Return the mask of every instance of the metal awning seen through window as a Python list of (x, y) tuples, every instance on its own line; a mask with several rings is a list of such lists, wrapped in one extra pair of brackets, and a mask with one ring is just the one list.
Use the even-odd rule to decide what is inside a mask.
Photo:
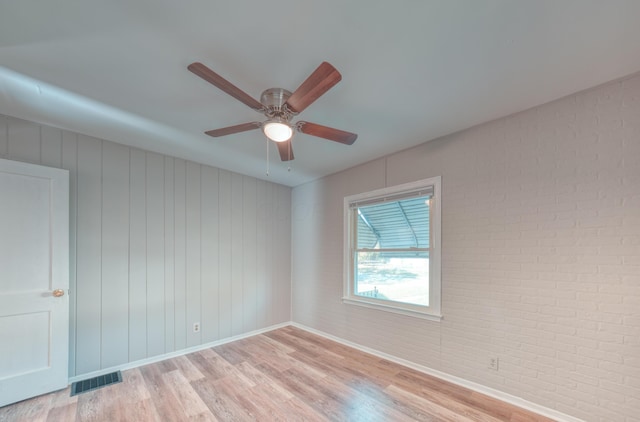
[(358, 207), (358, 229), (357, 238), (358, 248), (384, 249), (407, 248), (429, 248), (429, 195), (410, 198), (377, 203)]

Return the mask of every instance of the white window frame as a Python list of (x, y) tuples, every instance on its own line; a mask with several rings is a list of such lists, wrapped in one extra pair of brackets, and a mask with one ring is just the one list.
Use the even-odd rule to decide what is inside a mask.
[[(441, 176), (431, 178), (354, 195), (344, 197), (344, 282), (343, 303), (371, 308), (429, 320), (438, 321), (442, 320), (441, 307)], [(429, 205), (430, 215), (429, 273), (429, 306), (424, 306), (355, 295), (355, 268), (357, 221), (354, 215), (357, 209), (352, 207), (354, 203), (379, 199), (425, 189), (432, 188), (433, 192)]]

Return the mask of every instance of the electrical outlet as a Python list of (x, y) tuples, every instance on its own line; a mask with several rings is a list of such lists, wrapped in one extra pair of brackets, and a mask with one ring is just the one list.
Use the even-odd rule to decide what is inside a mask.
[(196, 333), (200, 332), (200, 324), (201, 323), (197, 322), (193, 324), (193, 332)]
[(488, 368), (495, 371), (498, 371), (499, 367), (499, 358), (496, 356), (491, 356), (490, 358), (489, 356)]

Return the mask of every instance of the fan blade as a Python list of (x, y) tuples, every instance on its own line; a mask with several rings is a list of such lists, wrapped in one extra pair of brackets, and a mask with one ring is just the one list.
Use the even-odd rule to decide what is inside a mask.
[(288, 99), (286, 103), (293, 112), (300, 113), (341, 80), (341, 75), (332, 65), (327, 62), (323, 62), (294, 92)]
[(296, 123), (296, 128), (301, 132), (310, 135), (326, 139), (348, 145), (352, 145), (357, 138), (357, 134), (348, 132), (310, 122), (300, 121)]
[(255, 129), (261, 127), (262, 123), (258, 122), (250, 122), (228, 127), (207, 131), (204, 133), (213, 137), (219, 137), (232, 134), (238, 133)]
[(283, 142), (275, 142), (276, 144), (282, 161), (289, 161), (294, 159), (294, 157), (291, 144), (291, 138), (290, 140)]
[(194, 62), (188, 66), (188, 70), (215, 86), (229, 95), (235, 98), (256, 111), (260, 111), (264, 108), (262, 104), (234, 85), (219, 75), (203, 64), (198, 62)]

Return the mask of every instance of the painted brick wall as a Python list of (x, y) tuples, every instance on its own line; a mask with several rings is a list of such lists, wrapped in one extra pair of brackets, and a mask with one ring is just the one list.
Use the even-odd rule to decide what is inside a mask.
[[(293, 305), (294, 321), (362, 345), (526, 399), (531, 402), (588, 421), (638, 421), (640, 413), (640, 75), (633, 76), (436, 140), (293, 189), (292, 203)], [(342, 304), (342, 204), (343, 196), (438, 175), (442, 175), (443, 321), (438, 323)], [(500, 358), (499, 372), (487, 369), (488, 357), (494, 355)]]

